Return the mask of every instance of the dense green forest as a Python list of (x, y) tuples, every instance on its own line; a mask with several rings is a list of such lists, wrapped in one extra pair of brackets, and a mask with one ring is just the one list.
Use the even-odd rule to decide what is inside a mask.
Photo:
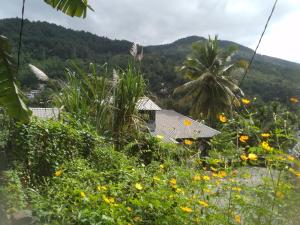
[[(116, 65), (123, 67), (127, 65), (129, 58), (129, 50), (132, 44), (131, 42), (124, 40), (112, 40), (82, 31), (75, 31), (45, 22), (31, 22), (27, 20), (25, 22), (22, 46), (21, 65), (21, 69), (19, 73), (19, 79), (24, 90), (36, 89), (37, 85), (37, 81), (30, 71), (27, 65), (31, 63), (37, 66), (47, 73), (51, 79), (65, 79), (64, 69), (71, 66), (70, 61), (75, 60), (76, 64), (87, 65), (91, 62), (101, 65), (107, 62), (112, 67)], [(161, 103), (167, 106), (171, 105), (176, 108), (169, 100), (163, 101), (171, 98), (174, 88), (185, 82), (183, 77), (175, 71), (175, 67), (180, 65), (190, 51), (192, 43), (198, 41), (205, 40), (203, 37), (192, 36), (175, 41), (170, 44), (144, 47), (144, 57), (142, 65), (142, 70), (146, 79), (149, 83), (150, 91), (161, 99)], [(277, 100), (285, 102), (292, 96), (296, 96), (300, 94), (299, 83), (300, 85), (300, 65), (279, 59), (261, 55), (257, 55), (252, 68), (242, 87), (246, 94), (252, 96), (261, 97), (264, 101)], [(20, 23), (19, 19), (4, 19), (0, 21), (0, 34), (7, 36), (11, 41), (16, 55), (19, 35), (19, 29)], [(253, 52), (252, 50), (248, 48), (229, 41), (220, 41), (221, 47), (227, 47), (231, 45), (238, 45), (239, 51), (234, 59), (245, 59), (249, 60)], [(237, 76), (237, 81), (241, 78)]]

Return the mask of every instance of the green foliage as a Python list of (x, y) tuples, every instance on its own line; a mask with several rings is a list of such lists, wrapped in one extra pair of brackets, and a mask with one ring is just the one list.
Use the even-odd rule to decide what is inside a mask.
[(136, 157), (142, 163), (147, 165), (154, 161), (162, 163), (166, 161), (171, 160), (175, 161), (179, 163), (183, 163), (193, 155), (197, 152), (194, 150), (182, 147), (172, 143), (164, 143), (158, 138), (154, 137), (150, 134), (142, 134), (135, 137), (131, 142), (124, 146), (123, 150), (126, 155)]
[(100, 68), (100, 72), (98, 72), (96, 66), (90, 63), (89, 72), (84, 71), (75, 65), (76, 72), (69, 70), (67, 72), (67, 83), (62, 85), (62, 91), (54, 97), (54, 102), (58, 107), (62, 107), (81, 123), (88, 123), (93, 125), (99, 133), (103, 133), (109, 130), (110, 122), (111, 118), (110, 111), (110, 100), (112, 93), (111, 88), (111, 83), (107, 77), (107, 71), (105, 65)]
[(88, 4), (88, 0), (44, 0), (45, 2), (58, 10), (61, 11), (66, 14), (73, 17), (75, 16), (77, 17), (81, 17), (85, 18), (87, 9), (88, 8), (92, 10), (92, 9)]
[(0, 35), (0, 105), (6, 109), (8, 115), (23, 122), (28, 122), (30, 117), (30, 111), (25, 104), (22, 99), (22, 95), (16, 81), (16, 66), (13, 61), (11, 54), (11, 48), (8, 39), (5, 37)]
[(69, 124), (56, 121), (47, 120), (43, 121), (33, 120), (31, 123), (26, 125), (22, 124), (16, 124), (16, 127), (10, 132), (10, 136), (7, 148), (7, 152), (10, 162), (17, 161), (23, 166), (26, 174), (30, 182), (34, 183), (41, 180), (44, 176), (52, 176), (58, 166), (63, 162), (67, 160), (72, 160), (80, 156), (87, 157), (93, 149), (98, 141), (90, 131), (83, 128), (70, 126)]
[(115, 135), (119, 135), (137, 126), (137, 113), (136, 104), (140, 98), (144, 96), (146, 87), (143, 77), (140, 71), (135, 68), (134, 66), (129, 64), (127, 69), (116, 74), (118, 77), (114, 84), (113, 99), (113, 112), (112, 110), (113, 118), (113, 130)]
[(26, 196), (21, 182), (20, 177), (17, 171), (18, 170), (6, 170), (8, 171), (1, 172), (0, 193), (0, 198), (2, 206), (6, 209), (8, 213), (12, 213), (18, 210), (24, 209), (27, 205)]

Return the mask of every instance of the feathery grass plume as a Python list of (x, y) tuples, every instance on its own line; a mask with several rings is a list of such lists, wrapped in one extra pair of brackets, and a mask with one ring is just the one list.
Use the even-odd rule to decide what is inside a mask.
[(119, 76), (116, 70), (114, 68), (113, 70), (113, 87), (115, 87), (116, 86), (119, 79)]
[(138, 47), (137, 43), (133, 43), (133, 44), (130, 50), (130, 54), (135, 58), (133, 59), (137, 59), (138, 51)]
[(144, 56), (143, 53), (143, 46), (140, 54), (139, 53), (137, 58), (139, 59), (137, 60), (141, 62)]
[(43, 81), (48, 81), (49, 79), (47, 75), (41, 70), (35, 66), (31, 64), (29, 64), (29, 67), (32, 72), (36, 77), (38, 80)]

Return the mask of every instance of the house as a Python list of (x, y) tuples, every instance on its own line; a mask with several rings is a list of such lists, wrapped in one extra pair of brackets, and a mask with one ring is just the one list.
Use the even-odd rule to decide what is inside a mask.
[(136, 108), (142, 116), (143, 118), (147, 123), (148, 129), (149, 127), (150, 132), (154, 132), (156, 123), (155, 124), (156, 118), (156, 112), (161, 110), (161, 108), (150, 99), (147, 97), (143, 97), (139, 99), (136, 105)]
[[(179, 143), (186, 139), (200, 140), (207, 139), (211, 138), (221, 133), (220, 132), (204, 124), (194, 120), (177, 112), (173, 110), (166, 110), (162, 109), (150, 99), (147, 97), (141, 97), (136, 104), (136, 108), (142, 116), (146, 122), (150, 133), (154, 136), (160, 136), (164, 142), (170, 143), (171, 142), (175, 143)], [(41, 119), (59, 119), (60, 109), (56, 108), (30, 108), (34, 116), (35, 116)]]
[(59, 118), (60, 110), (57, 108), (28, 108), (32, 111), (32, 115), (39, 118), (40, 119), (57, 119)]
[[(203, 139), (208, 139), (220, 134), (220, 132), (201, 123), (179, 113), (173, 110), (163, 110), (150, 99), (147, 97), (142, 97), (138, 102), (136, 107), (142, 115), (148, 115), (146, 122), (148, 123), (148, 127), (152, 135), (161, 137), (163, 141), (168, 142), (178, 143), (185, 139), (192, 139), (196, 140)], [(185, 121), (188, 121), (188, 125), (189, 126), (185, 125)]]
[(161, 110), (156, 112), (155, 130), (151, 133), (156, 136), (160, 136), (165, 142), (171, 142), (176, 143), (180, 142), (185, 139), (192, 139), (196, 140), (201, 139), (208, 139), (220, 134), (220, 132), (206, 125), (192, 119), (177, 112), (173, 110)]

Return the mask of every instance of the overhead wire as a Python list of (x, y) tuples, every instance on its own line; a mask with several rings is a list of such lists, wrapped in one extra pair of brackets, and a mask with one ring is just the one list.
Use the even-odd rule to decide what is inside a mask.
[(24, 26), (24, 19), (25, 5), (25, 1), (27, 0), (23, 0), (22, 7), (22, 13), (21, 22), (19, 36), (18, 50), (17, 61), (17, 71), (19, 71), (20, 63), (20, 58), (22, 43), (23, 28)]
[(244, 74), (240, 82), (239, 83), (240, 88), (241, 86), (242, 85), (244, 80), (248, 74), (251, 67), (255, 58), (258, 49), (264, 36), (267, 29), (270, 21), (273, 15), (277, 5), (278, 1), (279, 0), (275, 0), (275, 1), (272, 8), (271, 12), (268, 18), (263, 31), (258, 42), (258, 43), (252, 56), (249, 64), (246, 69)]

